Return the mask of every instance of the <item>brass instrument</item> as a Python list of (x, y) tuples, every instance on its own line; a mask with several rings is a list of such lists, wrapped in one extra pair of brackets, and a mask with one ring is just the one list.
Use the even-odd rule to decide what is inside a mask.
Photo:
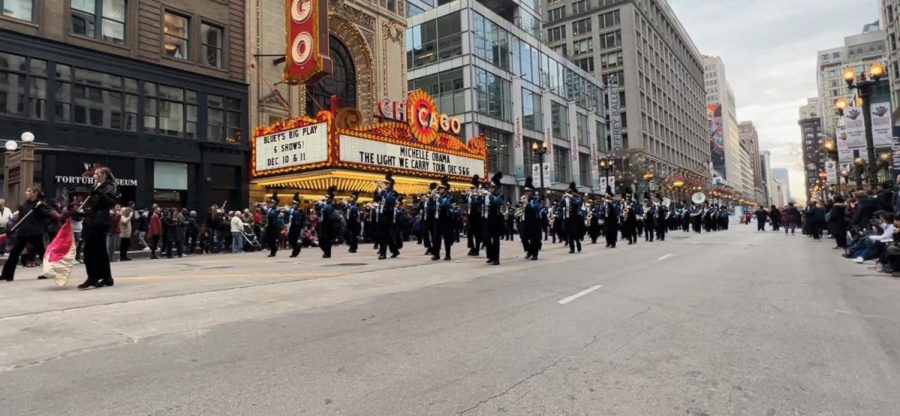
[(586, 206), (587, 216), (586, 214), (585, 225), (587, 227), (589, 227), (592, 219), (593, 217), (593, 208), (591, 203), (587, 203)]
[(376, 187), (375, 190), (377, 192), (381, 192), (388, 188), (388, 182), (386, 181), (376, 181), (378, 180), (374, 181)]
[(528, 197), (523, 195), (520, 199), (519, 206), (516, 207), (515, 216), (515, 218), (519, 221), (524, 221), (524, 216), (525, 206), (527, 205), (528, 201)]

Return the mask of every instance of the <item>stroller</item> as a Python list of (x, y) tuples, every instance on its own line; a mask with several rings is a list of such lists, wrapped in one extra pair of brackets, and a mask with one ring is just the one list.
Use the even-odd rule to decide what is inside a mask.
[(244, 247), (244, 251), (248, 252), (255, 251), (261, 251), (263, 247), (262, 246), (253, 230), (254, 229), (250, 225), (244, 224), (242, 235), (245, 242)]

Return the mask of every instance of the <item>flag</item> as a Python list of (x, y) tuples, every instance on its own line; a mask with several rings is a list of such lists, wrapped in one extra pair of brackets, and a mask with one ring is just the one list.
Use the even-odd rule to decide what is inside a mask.
[(72, 224), (71, 220), (67, 220), (47, 248), (43, 260), (43, 275), (54, 280), (58, 286), (62, 287), (66, 284), (75, 263), (76, 251), (76, 245), (72, 228)]

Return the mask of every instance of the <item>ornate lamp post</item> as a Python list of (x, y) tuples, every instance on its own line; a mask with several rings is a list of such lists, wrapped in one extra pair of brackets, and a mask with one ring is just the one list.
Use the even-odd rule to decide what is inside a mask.
[[(604, 178), (608, 178), (610, 169), (613, 168), (615, 161), (612, 159), (602, 158), (598, 158), (598, 165), (599, 169), (603, 172)], [(614, 195), (615, 190), (610, 188), (607, 182), (607, 189), (602, 190), (602, 192), (607, 193), (607, 191), (612, 192)]]
[(868, 75), (864, 73), (859, 74), (859, 78), (853, 68), (847, 68), (844, 72), (843, 76), (850, 90), (856, 89), (862, 102), (865, 133), (868, 159), (871, 164), (867, 172), (867, 178), (873, 187), (877, 181), (877, 171), (878, 167), (875, 163), (876, 157), (874, 143), (872, 133), (872, 127), (870, 113), (870, 99), (875, 86), (884, 74), (884, 66), (880, 63), (875, 63), (870, 67)]
[(540, 173), (540, 178), (541, 200), (543, 200), (545, 194), (544, 171), (544, 158), (547, 152), (548, 146), (547, 140), (540, 145), (536, 142), (532, 143), (532, 150), (533, 154), (539, 157)]
[(865, 169), (867, 164), (867, 160), (863, 158), (859, 157), (854, 160), (855, 169), (856, 175), (857, 189), (860, 190), (863, 188), (862, 182), (863, 178), (863, 172)]
[(21, 143), (21, 149), (18, 141), (10, 140), (6, 141), (5, 146), (6, 151), (5, 158), (5, 179), (4, 189), (7, 201), (7, 206), (15, 207), (19, 205), (25, 187), (32, 185), (34, 180), (35, 148), (35, 135), (26, 131), (20, 135)]

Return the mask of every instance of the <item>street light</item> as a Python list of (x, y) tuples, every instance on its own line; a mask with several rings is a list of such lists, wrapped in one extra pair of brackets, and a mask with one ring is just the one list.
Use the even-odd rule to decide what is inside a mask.
[[(859, 81), (853, 68), (847, 68), (844, 72), (843, 77), (847, 85), (850, 90), (856, 89), (858, 93), (858, 100), (857, 105), (862, 105), (867, 149), (868, 160), (875, 162), (876, 158), (874, 143), (872, 133), (872, 123), (870, 115), (870, 99), (874, 88), (878, 83), (884, 74), (884, 66), (880, 63), (874, 63), (869, 70), (868, 78), (866, 73), (859, 74)], [(874, 187), (877, 180), (877, 167), (873, 162), (869, 168), (867, 177), (871, 185)]]
[(532, 150), (533, 154), (539, 156), (540, 174), (540, 178), (541, 198), (542, 202), (544, 197), (545, 192), (544, 189), (545, 185), (544, 180), (544, 158), (547, 152), (548, 146), (547, 141), (543, 141), (540, 145), (536, 142), (532, 142)]
[(862, 172), (864, 171), (867, 164), (867, 160), (863, 158), (859, 157), (854, 160), (856, 176), (857, 188), (858, 190), (862, 189)]
[[(600, 158), (598, 161), (598, 167), (602, 170), (604, 174), (604, 178), (609, 178), (609, 172), (614, 166), (615, 161), (612, 159)], [(611, 193), (615, 194), (615, 190), (611, 189), (607, 181), (607, 189), (601, 191), (608, 194)]]

